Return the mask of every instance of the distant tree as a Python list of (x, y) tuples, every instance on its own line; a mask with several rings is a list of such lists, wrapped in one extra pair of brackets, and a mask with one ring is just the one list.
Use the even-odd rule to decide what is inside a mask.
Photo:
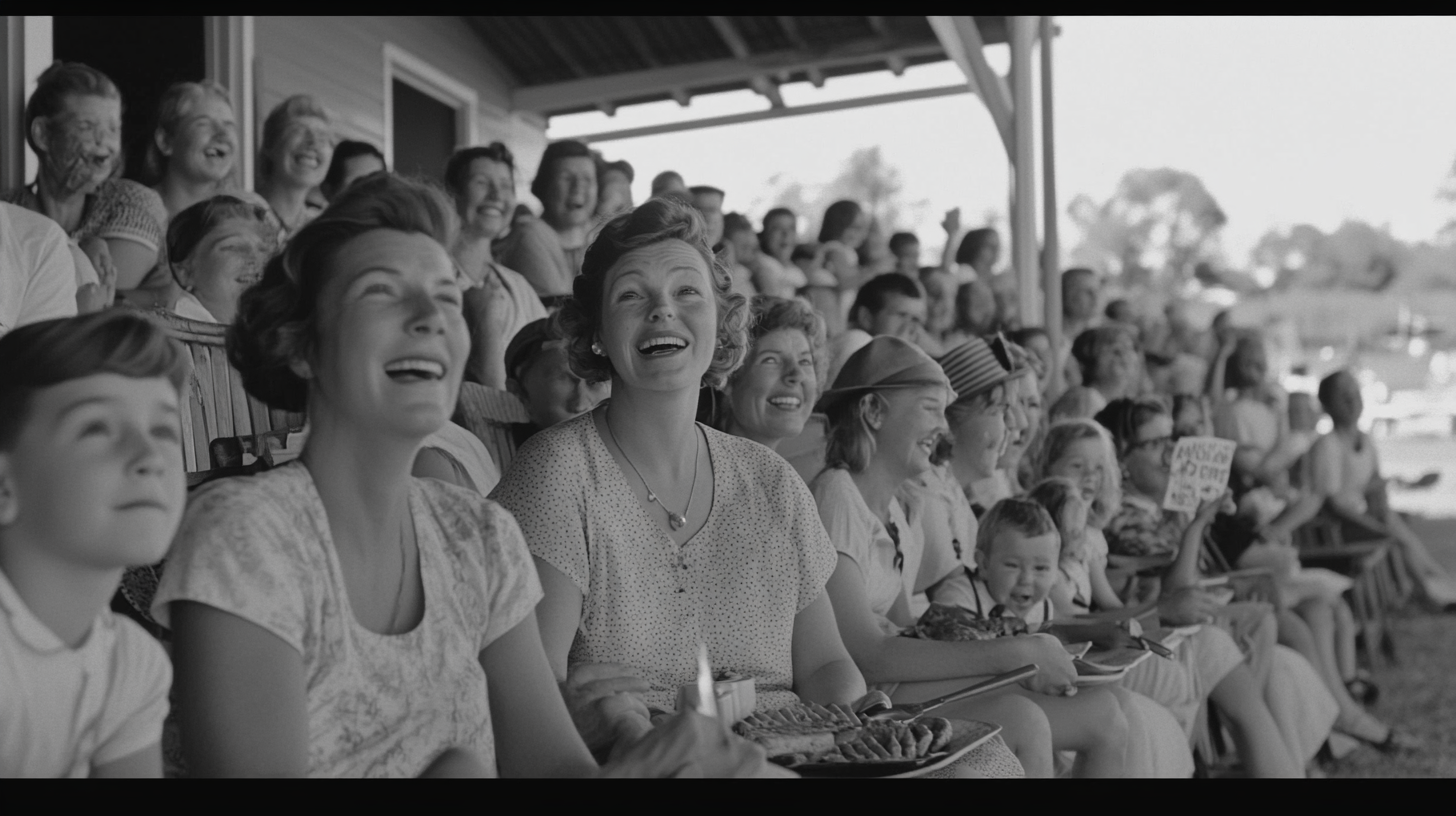
[(1388, 230), (1359, 221), (1343, 222), (1334, 232), (1327, 234), (1308, 224), (1297, 225), (1286, 232), (1270, 231), (1263, 236), (1252, 252), (1251, 263), (1255, 276), (1265, 282), (1272, 281), (1278, 289), (1333, 289), (1412, 292), (1456, 286), (1456, 246), (1444, 247), (1423, 243), (1409, 244), (1391, 235)]
[(1081, 242), (1068, 254), (1070, 264), (1091, 266), (1122, 277), (1128, 286), (1150, 283), (1177, 287), (1194, 276), (1200, 262), (1217, 266), (1221, 256), (1217, 237), (1228, 218), (1200, 179), (1189, 172), (1168, 168), (1131, 170), (1123, 176), (1114, 195), (1100, 205), (1084, 194), (1076, 197), (1069, 205), (1069, 213), (1082, 232)]
[[(1437, 194), (1438, 199), (1448, 201), (1456, 205), (1456, 161), (1453, 161), (1452, 168)], [(1438, 233), (1437, 240), (1442, 243), (1456, 246), (1456, 217), (1453, 217)]]
[[(776, 206), (786, 206), (807, 219), (808, 231), (801, 237), (810, 240), (816, 235), (825, 210), (835, 201), (845, 199), (855, 200), (877, 221), (881, 231), (887, 235), (901, 227), (907, 206), (901, 197), (904, 185), (900, 171), (885, 160), (879, 145), (855, 150), (848, 158), (837, 176), (811, 195), (800, 182), (787, 179), (782, 173), (771, 176), (768, 182), (771, 192), (761, 201), (754, 201), (755, 208), (767, 209)], [(924, 209), (928, 202), (919, 201), (908, 204), (909, 209)]]

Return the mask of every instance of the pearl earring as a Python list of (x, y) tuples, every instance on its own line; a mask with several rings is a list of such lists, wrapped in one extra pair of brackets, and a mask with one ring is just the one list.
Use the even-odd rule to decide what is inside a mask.
[(599, 356), (603, 356), (604, 353), (599, 343), (593, 343), (591, 347), (592, 352)]

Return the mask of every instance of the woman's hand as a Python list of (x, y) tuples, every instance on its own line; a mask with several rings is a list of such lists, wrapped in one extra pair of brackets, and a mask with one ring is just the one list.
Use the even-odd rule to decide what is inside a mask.
[(603, 769), (603, 776), (625, 778), (698, 777), (715, 778), (739, 778), (780, 774), (767, 767), (765, 752), (761, 747), (730, 732), (716, 720), (690, 711), (683, 711), (653, 730)]
[(1052, 696), (1070, 696), (1075, 695), (1077, 674), (1072, 657), (1066, 650), (1060, 640), (1051, 634), (1039, 633), (1017, 638), (1017, 642), (1023, 648), (1025, 662), (1038, 665), (1038, 673), (1021, 682), (1023, 686), (1031, 691)]
[(1216, 515), (1220, 513), (1231, 514), (1238, 510), (1233, 502), (1231, 490), (1227, 489), (1217, 497), (1201, 502), (1196, 512), (1194, 523), (1205, 525), (1212, 523)]
[(91, 262), (97, 274), (98, 282), (85, 284), (77, 290), (77, 299), (78, 313), (85, 314), (100, 311), (109, 307), (114, 303), (116, 289), (117, 269), (111, 257), (109, 246), (103, 239), (92, 237), (80, 242), (79, 246)]
[(631, 741), (650, 728), (650, 714), (641, 694), (649, 689), (649, 684), (636, 675), (632, 668), (617, 664), (600, 663), (596, 664), (579, 664), (571, 668), (565, 681), (560, 684), (561, 693), (574, 724), (588, 747), (595, 754), (600, 754), (621, 740)]
[(1159, 599), (1157, 606), (1160, 619), (1169, 624), (1176, 626), (1209, 623), (1220, 606), (1217, 599), (1209, 593), (1196, 586), (1187, 586), (1171, 592)]
[(961, 213), (959, 207), (947, 211), (941, 224), (947, 235), (953, 239), (961, 228)]

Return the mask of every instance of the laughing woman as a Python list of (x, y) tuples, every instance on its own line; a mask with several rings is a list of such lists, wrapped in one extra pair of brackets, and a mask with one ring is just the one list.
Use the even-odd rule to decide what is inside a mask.
[[(519, 531), (508, 513), (477, 494), (409, 474), (417, 448), (451, 416), (469, 349), (455, 269), (446, 250), (458, 225), (448, 203), (429, 187), (381, 175), (356, 184), (269, 263), (262, 281), (245, 294), (228, 338), (229, 354), (251, 395), (276, 407), (307, 411), (312, 431), (299, 460), (256, 476), (218, 480), (194, 494), (152, 608), (157, 619), (172, 627), (183, 750), (192, 773), (207, 776), (587, 775), (598, 771), (553, 686), (532, 610), (542, 591)], [(695, 755), (680, 750), (633, 757), (638, 771), (676, 772)], [(656, 745), (692, 749), (699, 722), (678, 718)]]
[(590, 413), (540, 432), (523, 446), (493, 496), (519, 519), (542, 581), (541, 634), (551, 667), (587, 744), (600, 754), (619, 750), (650, 730), (651, 709), (672, 710), (679, 687), (695, 680), (699, 643), (705, 643), (715, 667), (756, 678), (759, 706), (774, 709), (798, 701), (851, 703), (865, 694), (864, 682), (840, 641), (824, 586), (835, 559), (806, 487), (786, 461), (760, 445), (704, 427), (694, 421), (701, 386), (718, 385), (741, 362), (745, 348), (745, 306), (707, 246), (702, 218), (674, 199), (656, 198), (606, 224), (586, 254), (582, 273), (560, 315), (573, 371), (586, 379), (612, 379), (612, 398)]
[(282, 238), (289, 238), (321, 211), (308, 203), (309, 193), (320, 185), (328, 173), (336, 140), (328, 113), (316, 100), (306, 95), (295, 95), (286, 99), (271, 111), (264, 123), (258, 162), (258, 191), (266, 201), (279, 226)]
[(797, 437), (803, 430), (818, 396), (820, 382), (826, 362), (823, 351), (825, 339), (824, 320), (806, 303), (800, 300), (758, 295), (750, 303), (749, 346), (743, 365), (733, 372), (724, 388), (727, 406), (721, 428), (731, 434), (753, 440), (773, 450), (784, 440)]

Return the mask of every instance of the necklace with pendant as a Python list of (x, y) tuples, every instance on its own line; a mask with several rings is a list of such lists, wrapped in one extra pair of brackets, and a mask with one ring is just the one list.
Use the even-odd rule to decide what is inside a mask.
[(700, 449), (697, 443), (695, 427), (694, 440), (695, 444), (694, 473), (690, 488), (690, 493), (683, 513), (678, 513), (667, 507), (657, 496), (618, 441), (610, 425), (610, 406), (605, 411), (604, 422), (612, 441), (644, 486), (649, 502), (659, 505), (667, 514), (669, 526), (674, 531), (682, 529), (687, 523), (686, 510), (690, 509), (695, 490), (699, 461)]

